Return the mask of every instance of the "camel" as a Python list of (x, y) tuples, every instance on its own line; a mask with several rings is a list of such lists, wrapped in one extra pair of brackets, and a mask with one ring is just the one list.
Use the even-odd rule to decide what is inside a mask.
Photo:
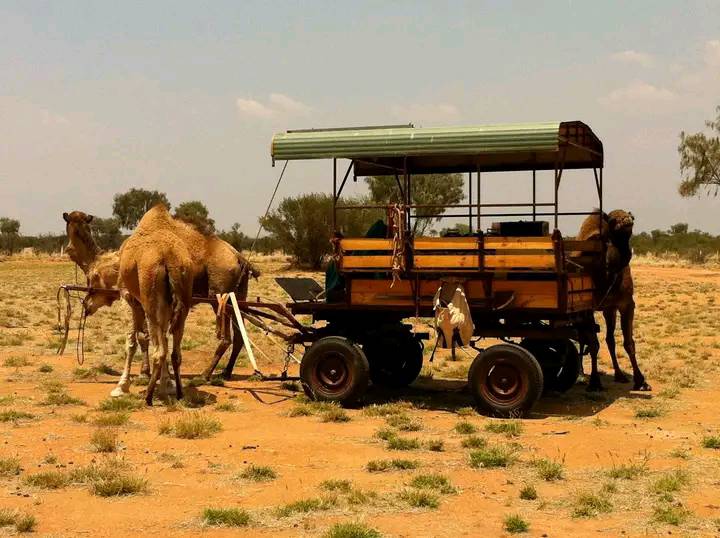
[[(621, 210), (614, 210), (599, 219), (597, 214), (588, 216), (583, 222), (577, 240), (600, 239), (606, 243), (607, 253), (603, 271), (597, 271), (594, 277), (598, 285), (598, 310), (602, 311), (606, 324), (606, 342), (614, 370), (614, 378), (616, 382), (627, 383), (629, 379), (619, 366), (616, 354), (615, 331), (617, 314), (620, 314), (624, 348), (630, 360), (633, 371), (634, 390), (647, 391), (651, 389), (638, 365), (633, 334), (634, 313), (635, 309), (633, 282), (630, 264), (632, 253), (630, 245), (634, 222), (632, 213)], [(595, 334), (587, 339), (592, 362), (592, 369), (588, 387), (588, 391), (600, 391), (602, 387), (597, 366), (597, 355), (600, 347)]]
[(167, 374), (168, 332), (172, 333), (173, 343), (171, 355), (177, 400), (183, 398), (180, 370), (182, 359), (181, 348), (185, 322), (191, 306), (194, 279), (204, 268), (191, 253), (189, 246), (179, 238), (176, 225), (164, 205), (160, 204), (151, 209), (143, 216), (134, 232), (122, 245), (119, 252), (118, 286), (124, 299), (130, 304), (139, 303), (146, 316), (149, 335), (153, 346), (153, 367), (145, 398), (148, 406), (152, 406), (155, 387), (159, 379), (163, 388)]
[[(235, 292), (239, 300), (244, 300), (247, 296), (249, 276), (257, 277), (260, 273), (228, 243), (215, 236), (204, 236), (186, 223), (173, 219), (182, 238), (191, 248), (191, 253), (203, 268), (196, 277), (193, 286), (193, 294), (213, 298), (216, 293)], [(92, 237), (89, 226), (94, 216), (78, 211), (63, 214), (70, 244), (67, 249), (69, 256), (85, 273), (90, 287), (103, 288), (114, 288), (117, 284), (119, 265), (119, 252), (102, 253)], [(118, 396), (129, 392), (131, 361), (139, 344), (143, 354), (142, 374), (149, 375), (148, 339), (144, 312), (137, 302), (129, 302), (133, 320), (126, 339), (126, 368), (111, 395)], [(230, 379), (235, 363), (244, 343), (238, 330), (230, 331), (232, 319), (226, 315), (222, 321), (223, 325), (218, 328), (218, 345), (212, 360), (202, 374), (205, 379), (209, 379), (225, 351), (232, 344), (231, 356), (223, 372), (224, 379)], [(110, 295), (90, 292), (84, 304), (87, 314), (91, 315), (100, 308), (112, 304), (117, 298)]]

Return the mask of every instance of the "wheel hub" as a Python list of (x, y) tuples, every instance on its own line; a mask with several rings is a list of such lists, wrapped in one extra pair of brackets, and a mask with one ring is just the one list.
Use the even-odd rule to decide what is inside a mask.
[(323, 386), (331, 390), (340, 388), (344, 386), (347, 380), (349, 373), (347, 366), (341, 356), (334, 354), (329, 354), (318, 362), (316, 371), (318, 380)]

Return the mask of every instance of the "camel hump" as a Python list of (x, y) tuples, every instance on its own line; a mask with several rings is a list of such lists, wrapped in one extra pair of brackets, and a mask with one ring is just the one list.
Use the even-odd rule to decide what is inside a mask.
[(577, 235), (577, 240), (584, 240), (603, 239), (607, 238), (608, 228), (608, 215), (603, 212), (602, 215), (602, 231), (599, 227), (597, 212), (600, 210), (596, 208), (593, 210), (596, 214), (589, 215), (585, 218), (581, 225), (580, 229)]

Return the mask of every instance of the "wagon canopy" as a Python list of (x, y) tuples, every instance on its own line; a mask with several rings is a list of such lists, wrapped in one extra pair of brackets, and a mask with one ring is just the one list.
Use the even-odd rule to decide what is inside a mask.
[(603, 167), (603, 145), (587, 124), (577, 121), (454, 127), (417, 128), (411, 125), (324, 129), (295, 130), (274, 134), (271, 145), (272, 161), (337, 158), (354, 160), (356, 176), (377, 175), (389, 175), (403, 172), (406, 163), (408, 173), (434, 173), (532, 170), (595, 168)]

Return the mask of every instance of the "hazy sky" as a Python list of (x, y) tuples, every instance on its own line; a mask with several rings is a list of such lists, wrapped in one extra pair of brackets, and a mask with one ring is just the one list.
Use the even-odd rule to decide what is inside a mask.
[[(700, 130), (720, 102), (720, 1), (686, 2), (637, 1), (631, 2), (564, 1), (550, 2), (358, 2), (142, 1), (104, 2), (0, 0), (0, 215), (20, 219), (23, 233), (60, 232), (62, 211), (77, 209), (109, 217), (114, 193), (136, 186), (164, 190), (173, 204), (192, 199), (203, 200), (221, 228), (240, 221), (243, 231), (253, 235), (280, 169), (270, 167), (269, 144), (273, 132), (292, 128), (408, 122), (423, 126), (579, 119), (588, 123), (605, 143), (606, 207), (627, 207), (636, 214), (638, 229), (665, 228), (679, 221), (720, 234), (719, 199), (681, 199), (678, 195), (678, 132)], [(330, 162), (291, 162), (279, 195), (330, 190)], [(487, 199), (514, 201), (528, 193), (526, 179), (502, 173), (486, 182)], [(585, 207), (594, 203), (589, 176), (567, 175), (561, 199)]]

